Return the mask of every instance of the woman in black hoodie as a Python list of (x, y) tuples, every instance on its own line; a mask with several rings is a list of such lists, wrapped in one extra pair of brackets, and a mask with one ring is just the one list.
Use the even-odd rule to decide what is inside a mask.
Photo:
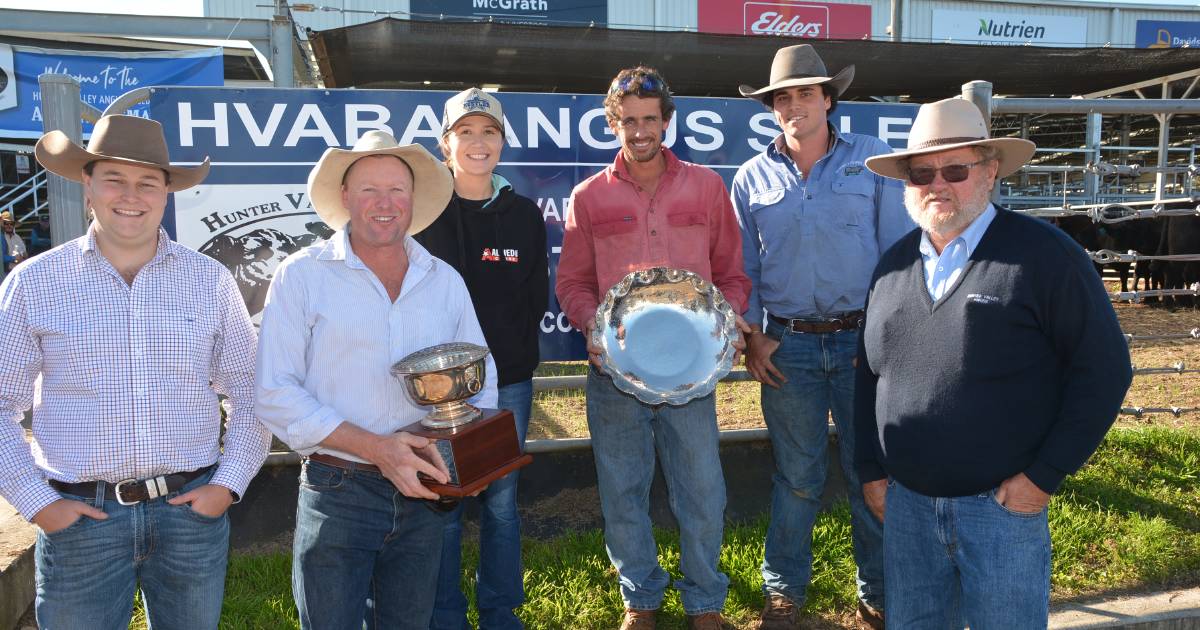
[[(454, 176), (455, 193), (442, 215), (429, 227), (414, 237), (435, 256), (451, 264), (464, 278), (498, 371), (499, 407), (514, 412), (519, 440), (524, 443), (532, 405), (532, 375), (539, 362), (539, 328), (548, 305), (549, 289), (545, 225), (540, 211), (533, 201), (514, 192), (508, 181), (493, 172), (505, 143), (504, 120), (500, 102), (492, 95), (473, 87), (450, 98), (444, 107), (441, 149)], [(516, 506), (517, 471), (494, 482), (479, 495), (481, 511), (480, 555), (476, 593), (481, 629), (522, 628), (513, 610), (524, 602), (519, 518)], [(461, 504), (445, 531), (441, 570), (431, 629), (460, 630), (470, 627), (466, 619), (467, 603), (459, 587), (461, 568)]]

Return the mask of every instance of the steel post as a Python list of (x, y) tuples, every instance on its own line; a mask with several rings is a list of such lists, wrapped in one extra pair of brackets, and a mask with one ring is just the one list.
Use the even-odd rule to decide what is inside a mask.
[[(79, 83), (70, 76), (58, 74), (43, 74), (39, 78), (44, 131), (60, 130), (76, 143), (82, 143), (82, 106)], [(83, 235), (86, 230), (87, 220), (85, 213), (82, 185), (48, 172), (47, 184), (52, 245), (56, 246)]]
[(275, 12), (270, 23), (271, 61), (274, 88), (290, 88), (294, 86), (293, 47), (293, 26), (288, 12), (286, 0), (275, 0)]
[[(1091, 162), (1098, 163), (1102, 162), (1100, 152), (1102, 115), (1098, 113), (1089, 113), (1086, 117), (1086, 129), (1085, 133), (1086, 143), (1085, 147), (1089, 152)], [(1085, 172), (1084, 177), (1084, 187), (1085, 193), (1093, 202), (1099, 191), (1100, 175), (1096, 172)]]
[[(1157, 116), (1160, 125), (1159, 134), (1157, 166), (1161, 168), (1166, 166), (1168, 162), (1169, 134), (1171, 114), (1163, 113)], [(1167, 173), (1160, 170), (1155, 177), (1155, 199), (1164, 199), (1167, 180)], [(1162, 100), (1170, 99), (1172, 85), (1165, 81), (1162, 85)]]

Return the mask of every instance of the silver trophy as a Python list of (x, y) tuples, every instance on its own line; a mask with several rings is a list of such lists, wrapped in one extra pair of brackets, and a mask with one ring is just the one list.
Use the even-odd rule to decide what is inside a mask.
[(483, 388), (485, 377), (485, 359), (489, 351), (486, 347), (464, 342), (451, 342), (430, 347), (410, 354), (392, 366), (391, 373), (403, 381), (409, 394), (417, 404), (435, 407), (421, 421), (422, 426), (433, 429), (447, 429), (466, 424), (482, 416), (481, 410), (467, 403), (466, 399), (479, 393)]
[(493, 481), (529, 463), (533, 458), (523, 453), (523, 446), (518, 440), (514, 418), (511, 410), (479, 409), (467, 403), (467, 399), (483, 390), (485, 379), (485, 359), (489, 351), (486, 347), (463, 342), (451, 342), (424, 349), (407, 356), (392, 366), (391, 373), (402, 380), (410, 397), (419, 405), (431, 405), (434, 409), (422, 419), (400, 430), (430, 439), (445, 465), (449, 478), (446, 484), (436, 483), (428, 477), (422, 477), (422, 483), (444, 497), (462, 497), (476, 493)]

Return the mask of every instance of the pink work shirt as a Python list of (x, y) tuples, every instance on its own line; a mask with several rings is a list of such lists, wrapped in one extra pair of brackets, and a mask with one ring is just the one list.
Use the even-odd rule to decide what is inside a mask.
[(727, 189), (719, 175), (707, 168), (679, 160), (670, 150), (663, 148), (666, 167), (653, 196), (634, 182), (619, 151), (613, 164), (576, 186), (572, 193), (557, 273), (556, 291), (560, 305), (573, 326), (584, 331), (583, 322), (592, 319), (603, 295), (629, 272), (661, 265), (689, 270), (714, 283), (739, 315), (745, 310), (751, 284), (743, 269), (740, 232)]

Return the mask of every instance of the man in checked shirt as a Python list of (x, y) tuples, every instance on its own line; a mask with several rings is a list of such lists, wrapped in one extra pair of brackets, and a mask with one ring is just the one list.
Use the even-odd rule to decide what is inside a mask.
[[(160, 225), (169, 194), (198, 184), (208, 173), (208, 162), (193, 168), (171, 166), (160, 124), (140, 117), (108, 116), (98, 121), (86, 150), (55, 130), (38, 141), (34, 156), (50, 171), (81, 184), (94, 220), (85, 235), (36, 257), (14, 270), (0, 286), (0, 410), (7, 422), (0, 422), (0, 494), (37, 526), (35, 611), (40, 628), (127, 628), (138, 583), (153, 628), (217, 628), (220, 615), (228, 547), (228, 507), (240, 497), (266, 457), (270, 434), (253, 414), (255, 333), (233, 278), (218, 262), (172, 242)], [(19, 423), (28, 408), (33, 407), (32, 450)], [(228, 418), (222, 451), (218, 395), (225, 395)]]

